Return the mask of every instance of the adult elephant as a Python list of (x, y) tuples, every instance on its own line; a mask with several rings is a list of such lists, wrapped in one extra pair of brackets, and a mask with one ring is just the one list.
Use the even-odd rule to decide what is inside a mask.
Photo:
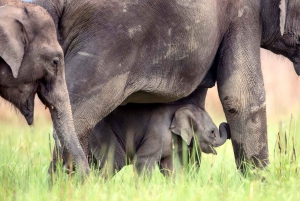
[(265, 92), (260, 62), (260, 46), (282, 55), (294, 62), (296, 72), (300, 75), (299, 56), (299, 44), (300, 18), (299, 14), (300, 0), (288, 0), (280, 2), (280, 0), (229, 0), (225, 1), (215, 0), (208, 1), (204, 0), (75, 0), (35, 0), (36, 3), (46, 8), (53, 18), (59, 31), (59, 39), (65, 53), (66, 76), (77, 134), (86, 154), (88, 154), (88, 141), (89, 135), (95, 124), (119, 105), (129, 102), (138, 103), (170, 102), (188, 96), (199, 86), (210, 87), (217, 81), (219, 96), (230, 127), (236, 161), (238, 168), (244, 160), (254, 162), (256, 166), (262, 167), (268, 164), (268, 154), (266, 120)]

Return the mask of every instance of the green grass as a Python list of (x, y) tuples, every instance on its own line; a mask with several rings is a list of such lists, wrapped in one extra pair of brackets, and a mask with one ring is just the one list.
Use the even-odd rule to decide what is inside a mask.
[[(118, 173), (112, 179), (106, 180), (97, 176), (97, 171), (92, 171), (90, 175), (83, 183), (77, 180), (75, 175), (71, 178), (61, 172), (55, 177), (56, 181), (51, 185), (49, 176), (47, 172), (51, 156), (49, 141), (49, 136), (51, 132), (51, 124), (41, 117), (35, 119), (35, 127), (19, 125), (18, 120), (11, 122), (0, 122), (0, 201), (18, 200), (22, 201), (29, 200), (49, 200), (53, 201), (60, 200), (103, 200), (107, 201), (138, 200), (146, 201), (163, 200), (181, 201), (188, 200), (205, 200), (213, 201), (228, 200), (232, 201), (237, 200), (298, 200), (300, 196), (300, 140), (299, 131), (300, 120), (295, 118), (289, 119), (281, 124), (268, 126), (270, 159), (272, 164), (264, 171), (250, 172), (248, 176), (242, 178), (236, 169), (230, 140), (222, 147), (217, 149), (218, 155), (203, 155), (200, 171), (189, 168), (178, 173), (172, 178), (164, 178), (156, 168), (152, 178), (138, 178), (134, 172), (132, 166), (128, 166)], [(280, 131), (280, 143), (277, 139)], [(53, 145), (53, 141), (51, 136), (51, 150)], [(296, 157), (292, 154), (295, 148)]]

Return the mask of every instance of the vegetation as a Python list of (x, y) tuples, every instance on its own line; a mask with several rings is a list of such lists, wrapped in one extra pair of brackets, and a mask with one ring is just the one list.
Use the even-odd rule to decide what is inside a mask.
[(0, 200), (6, 201), (13, 200), (49, 200), (53, 201), (60, 200), (104, 200), (108, 201), (135, 200), (149, 201), (160, 200), (180, 200), (207, 200), (211, 201), (238, 200), (298, 200), (300, 196), (300, 141), (298, 133), (300, 132), (300, 119), (292, 118), (281, 124), (268, 126), (270, 158), (272, 164), (264, 171), (249, 171), (245, 178), (236, 171), (233, 153), (230, 140), (224, 146), (217, 149), (217, 156), (203, 154), (200, 172), (191, 165), (171, 178), (164, 178), (156, 168), (151, 179), (147, 178), (138, 178), (134, 172), (132, 166), (128, 166), (118, 173), (111, 179), (106, 180), (99, 177), (97, 171), (93, 170), (85, 182), (79, 182), (77, 175), (68, 176), (61, 171), (57, 173), (52, 184), (48, 172), (48, 168), (51, 158), (51, 152), (54, 143), (51, 134), (51, 123), (43, 116), (38, 116), (35, 120), (35, 126), (31, 127), (27, 126), (23, 123), (18, 123), (19, 119), (12, 119), (8, 121), (0, 120)]

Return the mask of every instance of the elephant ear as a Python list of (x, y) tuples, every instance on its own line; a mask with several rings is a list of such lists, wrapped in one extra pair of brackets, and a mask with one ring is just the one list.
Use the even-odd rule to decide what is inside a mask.
[(195, 122), (195, 116), (194, 116), (192, 108), (188, 107), (183, 107), (176, 111), (171, 123), (170, 130), (173, 133), (179, 135), (189, 146), (191, 142), (191, 140), (193, 137), (194, 132), (193, 128), (193, 122)]
[(28, 12), (26, 8), (18, 8), (10, 5), (7, 5), (0, 7), (0, 57), (8, 64), (11, 69), (14, 78), (18, 78), (18, 73), (22, 62), (27, 42), (26, 31), (22, 22), (24, 19), (28, 18)]
[(279, 4), (280, 12), (280, 30), (282, 36), (284, 33), (285, 28), (286, 18), (287, 9), (286, 0), (280, 0), (280, 6)]

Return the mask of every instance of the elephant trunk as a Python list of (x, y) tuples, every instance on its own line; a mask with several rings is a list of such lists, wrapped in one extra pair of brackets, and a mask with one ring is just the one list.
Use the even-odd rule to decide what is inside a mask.
[(63, 153), (63, 160), (67, 167), (72, 169), (74, 163), (75, 168), (79, 170), (80, 175), (86, 175), (89, 171), (89, 167), (87, 159), (84, 153), (77, 136), (75, 131), (72, 114), (70, 102), (66, 84), (63, 73), (62, 75), (58, 77), (53, 81), (52, 86), (50, 90), (46, 90), (47, 86), (43, 85), (41, 87), (41, 93), (38, 94), (43, 103), (48, 107), (50, 111), (54, 129), (56, 134), (65, 153)]
[(219, 127), (219, 136), (217, 136), (216, 141), (214, 147), (218, 147), (222, 145), (226, 142), (227, 139), (230, 139), (230, 132), (229, 125), (226, 123), (221, 123)]

